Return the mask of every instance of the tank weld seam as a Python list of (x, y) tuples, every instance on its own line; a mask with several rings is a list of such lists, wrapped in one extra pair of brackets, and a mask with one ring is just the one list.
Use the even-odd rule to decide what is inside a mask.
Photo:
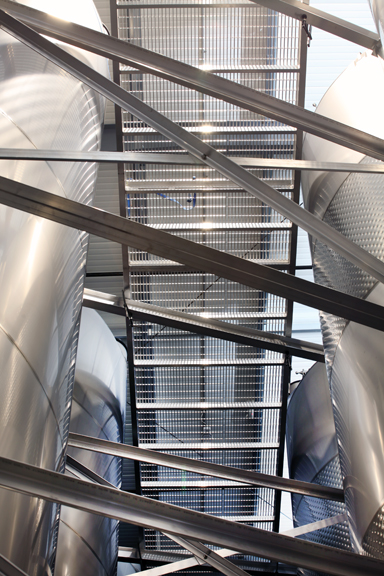
[[(35, 150), (38, 150), (38, 148), (31, 139), (28, 135), (2, 108), (0, 108), (0, 113), (14, 125), (19, 131), (31, 144)], [(63, 185), (59, 179), (54, 172), (48, 161), (45, 160), (44, 162), (47, 166), (63, 193), (65, 198), (67, 198), (67, 196), (64, 188)]]
[(37, 381), (40, 385), (47, 399), (50, 408), (54, 417), (59, 434), (62, 445), (64, 441), (61, 433), (60, 426), (51, 401), (37, 373), (18, 345), (11, 335), (7, 332), (0, 322), (0, 328), (5, 335), (13, 345), (18, 351), (25, 361), (31, 370)]
[(75, 530), (61, 518), (60, 517), (60, 522), (62, 523), (82, 541), (95, 557), (104, 570), (106, 574), (106, 576), (108, 575), (108, 572), (104, 564), (101, 559), (95, 551), (85, 539)]

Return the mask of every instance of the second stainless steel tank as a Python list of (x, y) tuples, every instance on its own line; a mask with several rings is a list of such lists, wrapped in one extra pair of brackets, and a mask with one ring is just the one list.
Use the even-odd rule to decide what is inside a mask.
[[(383, 379), (384, 339), (379, 332), (328, 314), (321, 313), (321, 320), (328, 375), (332, 396), (338, 444), (353, 546), (357, 552), (367, 552), (384, 559), (384, 532), (383, 528), (384, 506), (384, 386)], [(376, 174), (318, 173), (306, 173), (303, 177), (303, 191), (307, 208), (355, 242), (379, 258), (384, 259), (384, 177)], [(384, 60), (364, 53), (341, 75), (328, 91), (318, 107), (320, 113), (380, 137), (384, 138), (384, 118), (382, 111), (384, 92)], [(384, 286), (320, 243), (313, 241), (312, 248), (315, 281), (382, 305), (384, 304)], [(361, 154), (307, 135), (304, 144), (304, 158), (310, 160), (323, 161), (371, 163), (375, 161)]]
[[(106, 324), (96, 312), (85, 308), (82, 313), (75, 377), (70, 431), (116, 442), (123, 442), (127, 370), (126, 351), (115, 339)], [(118, 522), (112, 519), (87, 513), (66, 507), (62, 507), (60, 521), (55, 576), (113, 576), (116, 569), (118, 546)], [(121, 485), (121, 459), (94, 452), (70, 449), (67, 453), (117, 487)]]
[[(330, 394), (325, 365), (317, 362), (307, 373), (292, 394), (289, 401), (287, 416), (287, 448), (290, 477), (294, 479), (317, 484), (342, 488), (342, 478)], [(296, 494), (292, 494), (292, 501), (293, 519), (295, 527), (306, 525), (346, 513), (345, 504)], [(345, 519), (343, 522), (304, 534), (304, 539), (321, 544), (351, 550), (348, 523)], [(299, 575), (312, 576), (313, 572), (299, 569)]]

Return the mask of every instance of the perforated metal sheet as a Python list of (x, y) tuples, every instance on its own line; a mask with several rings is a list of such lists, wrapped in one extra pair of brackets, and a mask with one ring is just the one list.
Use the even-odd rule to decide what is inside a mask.
[[(340, 188), (329, 206), (324, 217), (325, 221), (344, 235), (380, 259), (384, 260), (384, 231), (381, 224), (384, 216), (384, 199), (383, 195), (384, 179), (382, 175), (358, 174), (349, 175)], [(314, 274), (316, 282), (364, 299), (377, 281), (373, 278), (321, 243), (316, 241), (313, 252)], [(328, 370), (330, 376), (335, 351), (343, 331), (347, 323), (344, 319), (329, 315), (321, 312), (321, 320), (323, 335), (323, 340)], [(366, 164), (377, 162), (371, 158), (366, 158), (361, 162)], [(365, 206), (363, 211), (360, 206)]]
[[(295, 526), (300, 526), (342, 514), (346, 514), (346, 507), (344, 503), (317, 499), (304, 496), (292, 495), (293, 517)], [(304, 535), (300, 538), (324, 545), (351, 551), (348, 521), (344, 522)], [(331, 486), (341, 488), (343, 487), (339, 460), (336, 456), (313, 480), (314, 483), (326, 486)], [(321, 574), (312, 571), (299, 569), (298, 574), (305, 576), (322, 576)]]
[(366, 553), (382, 560), (384, 559), (384, 505), (377, 513), (365, 535), (362, 544), (363, 549)]

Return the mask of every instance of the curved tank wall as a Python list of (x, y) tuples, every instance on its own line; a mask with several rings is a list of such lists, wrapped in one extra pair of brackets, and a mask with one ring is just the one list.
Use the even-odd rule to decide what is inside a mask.
[[(70, 428), (72, 432), (117, 442), (123, 442), (123, 427), (125, 410), (127, 369), (126, 352), (122, 345), (116, 341), (106, 324), (96, 312), (85, 308), (82, 312), (77, 356)], [(112, 576), (116, 569), (118, 546), (118, 522), (108, 518), (83, 512), (63, 506), (61, 510), (55, 571), (55, 576)], [(89, 451), (68, 449), (70, 455), (117, 487), (121, 485), (121, 459)]]
[[(0, 368), (2, 375), (0, 387), (0, 455), (54, 470), (62, 470), (64, 449), (68, 430), (79, 317), (81, 305), (87, 241), (85, 234), (48, 221), (1, 206), (0, 214)], [(0, 37), (0, 147), (78, 150), (96, 150), (100, 145), (104, 103), (98, 95), (2, 31)], [(32, 576), (49, 574), (54, 560), (55, 535), (58, 513), (58, 506), (0, 489), (0, 552)], [(14, 161), (0, 161), (0, 175), (82, 202), (90, 203), (97, 169), (93, 164), (80, 164)], [(76, 17), (82, 15), (83, 24), (101, 28), (96, 12), (90, 17), (91, 0), (37, 1), (23, 2), (69, 19), (73, 10)], [(100, 70), (107, 71), (102, 59), (81, 53), (81, 57)]]
[[(330, 394), (325, 365), (317, 362), (308, 372), (290, 397), (287, 415), (287, 448), (290, 477), (294, 479), (329, 486), (342, 488), (342, 481), (334, 421)], [(292, 506), (294, 526), (301, 526), (346, 513), (345, 504), (296, 494), (292, 494)], [(307, 540), (329, 546), (351, 550), (348, 523), (344, 522), (309, 533), (301, 537)], [(311, 571), (299, 569), (298, 574), (308, 576), (316, 575)]]
[[(329, 382), (332, 395), (335, 421), (352, 541), (355, 550), (384, 558), (384, 532), (382, 523), (384, 495), (384, 455), (382, 439), (384, 435), (384, 387), (382, 379), (384, 351), (384, 341), (380, 334), (376, 331), (328, 314), (320, 313)], [(313, 173), (303, 175), (303, 191), (307, 208), (355, 242), (379, 258), (384, 259), (384, 177), (376, 174), (337, 174)], [(384, 118), (381, 112), (384, 93), (384, 60), (363, 53), (333, 84), (318, 107), (318, 112), (383, 138), (384, 134)], [(354, 266), (319, 242), (312, 242), (312, 252), (315, 281), (382, 305), (384, 304), (384, 287), (374, 279)], [(370, 163), (376, 161), (360, 154), (307, 135), (304, 144), (304, 159)]]

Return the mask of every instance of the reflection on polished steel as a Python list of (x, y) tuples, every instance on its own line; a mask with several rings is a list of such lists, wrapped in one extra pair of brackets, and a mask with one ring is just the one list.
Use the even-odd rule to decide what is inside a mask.
[(300, 565), (311, 570), (319, 570), (337, 576), (382, 576), (384, 569), (383, 561), (309, 542), (207, 514), (111, 488), (84, 481), (55, 472), (5, 458), (0, 456), (0, 484), (8, 489), (20, 491), (73, 507), (103, 515), (141, 526), (147, 526), (153, 529), (224, 547), (233, 547), (240, 553), (248, 554), (290, 564), (296, 566)]
[[(135, 116), (182, 148), (203, 161), (208, 166), (269, 206), (317, 239), (323, 242), (354, 264), (384, 283), (384, 263), (379, 260), (320, 219), (307, 211), (295, 202), (229, 159), (207, 143), (154, 109), (135, 96), (52, 43), (4, 11), (0, 9), (0, 27), (62, 68), (124, 110)], [(368, 153), (380, 160), (384, 160), (383, 141), (370, 135), (333, 122), (326, 137), (343, 145), (351, 146), (362, 153)], [(294, 116), (301, 118), (307, 114), (306, 110), (258, 92), (258, 98), (271, 98), (276, 101), (274, 107), (280, 112), (285, 106), (292, 107), (291, 112), (288, 116), (289, 124)], [(326, 118), (316, 118), (316, 114), (309, 113), (312, 120), (324, 127), (329, 123)], [(242, 95), (248, 89), (242, 86), (234, 103), (239, 105)], [(271, 106), (266, 106), (263, 112), (276, 119)], [(216, 97), (222, 96), (215, 90), (211, 93)], [(218, 76), (213, 75), (217, 83), (221, 80)], [(152, 60), (158, 55), (151, 53)], [(193, 69), (195, 75), (200, 71)], [(310, 130), (309, 123), (305, 128)], [(323, 132), (315, 130), (316, 134)]]
[[(382, 380), (384, 351), (384, 343), (377, 331), (363, 328), (335, 316), (321, 313), (324, 348), (333, 403), (341, 466), (353, 545), (355, 550), (366, 552), (384, 558), (384, 533), (382, 520), (384, 496), (384, 459), (382, 439), (384, 435), (384, 388)], [(382, 225), (384, 217), (384, 177), (379, 175), (329, 174), (319, 172), (303, 174), (304, 195), (307, 208), (379, 258), (384, 259), (384, 230)], [(381, 112), (384, 89), (384, 60), (363, 53), (340, 77), (331, 87), (318, 107), (320, 112), (379, 136), (384, 135), (384, 119)], [(312, 247), (315, 278), (317, 282), (369, 301), (384, 304), (384, 287), (369, 276), (350, 264), (320, 243), (315, 241)], [(304, 148), (305, 158), (309, 160), (372, 163), (372, 159), (346, 149), (323, 142), (307, 135)]]
[[(325, 364), (316, 363), (304, 377), (291, 395), (287, 415), (287, 446), (290, 477), (294, 479), (337, 488), (342, 488), (342, 482), (332, 407)], [(346, 508), (344, 502), (336, 502), (328, 500), (317, 500), (311, 497), (292, 494), (293, 519), (295, 527), (300, 527), (315, 522), (320, 522), (320, 529), (306, 533), (305, 539), (330, 546), (350, 550), (349, 530), (346, 515)], [(336, 517), (337, 523), (328, 522), (323, 527), (320, 521), (331, 519)], [(307, 571), (299, 571), (300, 574), (310, 575)]]
[(381, 47), (379, 51), (380, 56), (383, 57), (384, 53), (383, 54), (384, 26), (384, 6), (382, 0), (368, 0), (371, 8), (372, 13), (376, 26), (376, 27), (379, 32), (381, 43)]
[(374, 50), (380, 42), (377, 33), (367, 30), (333, 15), (322, 11), (298, 0), (251, 0), (267, 7), (271, 10), (275, 10), (296, 19), (301, 20), (305, 19), (308, 24), (340, 37), (369, 49)]
[(62, 198), (26, 185), (18, 185), (14, 181), (0, 177), (0, 202), (5, 204), (75, 228), (80, 228), (101, 237), (178, 262), (196, 270), (210, 273), (259, 290), (263, 290), (331, 313), (337, 313), (358, 322), (384, 332), (384, 311), (383, 307), (313, 283), (266, 266), (239, 257), (165, 232), (113, 214)]
[(342, 501), (343, 497), (342, 491), (338, 489), (327, 488), (303, 482), (289, 480), (289, 479), (213, 463), (154, 451), (127, 445), (121, 445), (108, 441), (96, 439), (70, 432), (68, 442), (69, 446), (81, 449), (94, 451), (157, 465), (179, 469), (196, 473), (251, 485), (268, 487), (300, 494), (310, 495), (314, 497)]
[[(1, 372), (0, 433), (0, 455), (5, 456), (53, 470), (61, 470), (63, 466), (63, 452), (68, 431), (70, 402), (87, 242), (85, 234), (2, 206), (0, 212), (0, 365)], [(96, 151), (100, 144), (100, 128), (104, 105), (99, 95), (67, 75), (2, 31), (0, 37), (0, 143), (2, 147), (67, 149)], [(31, 576), (49, 574), (54, 560), (58, 507), (33, 498), (0, 490), (0, 553)], [(60, 196), (90, 203), (96, 174), (96, 165), (0, 160), (0, 175), (36, 186)], [(37, 0), (27, 3), (69, 19), (73, 16), (78, 21), (102, 30), (91, 0), (56, 2)], [(106, 71), (102, 58), (84, 54), (78, 55), (102, 73)]]
[[(125, 406), (127, 367), (125, 350), (114, 338), (106, 324), (95, 311), (83, 308), (81, 320), (70, 426), (70, 430), (79, 433), (86, 433), (94, 437), (122, 443)], [(118, 521), (62, 506), (61, 511), (55, 571), (55, 576), (94, 576), (100, 574), (112, 576), (116, 568), (118, 545)], [(121, 459), (104, 454), (75, 449), (71, 449), (67, 452), (85, 466), (115, 486), (120, 488), (121, 480)]]

